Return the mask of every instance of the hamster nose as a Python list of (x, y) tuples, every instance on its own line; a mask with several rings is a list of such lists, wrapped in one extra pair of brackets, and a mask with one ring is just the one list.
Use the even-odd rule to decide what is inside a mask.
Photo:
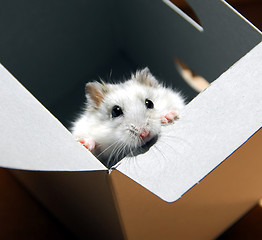
[(150, 132), (147, 130), (143, 129), (140, 134), (140, 138), (144, 139), (150, 136)]

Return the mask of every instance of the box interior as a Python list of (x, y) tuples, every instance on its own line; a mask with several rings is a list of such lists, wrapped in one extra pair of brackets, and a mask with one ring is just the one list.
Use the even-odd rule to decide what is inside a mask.
[(176, 67), (174, 59), (178, 58), (184, 62), (195, 72), (211, 82), (215, 79), (261, 40), (259, 32), (230, 9), (225, 2), (216, 0), (192, 1), (188, 2), (200, 20), (201, 28), (197, 30), (191, 17), (181, 15), (181, 10), (173, 7), (171, 1), (151, 0), (122, 1), (118, 0), (80, 1), (59, 0), (54, 2), (46, 2), (29, 0), (25, 3), (16, 0), (1, 3), (0, 18), (1, 39), (0, 43), (1, 63), (53, 114), (68, 128), (83, 106), (85, 98), (84, 89), (85, 83), (101, 78), (106, 81), (111, 80), (116, 81), (128, 78), (130, 74), (140, 68), (148, 66), (159, 79), (182, 91), (189, 101), (198, 94), (183, 80)]

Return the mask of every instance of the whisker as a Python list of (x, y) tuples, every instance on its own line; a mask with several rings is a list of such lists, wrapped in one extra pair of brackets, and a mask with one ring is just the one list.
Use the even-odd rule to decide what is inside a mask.
[(118, 140), (114, 142), (105, 149), (100, 153), (97, 155), (97, 159), (99, 157), (110, 148), (115, 144), (116, 144), (120, 141)]
[[(154, 150), (157, 150), (158, 154), (159, 152), (165, 160), (168, 161), (168, 159), (164, 153), (155, 145), (153, 147)], [(157, 158), (159, 162), (159, 166), (161, 166), (161, 162), (163, 161), (159, 161), (159, 158)]]
[(179, 137), (174, 135), (170, 135), (170, 131), (168, 134), (163, 134), (161, 131), (161, 135), (160, 133), (162, 139), (168, 138), (181, 141), (182, 142), (183, 142), (188, 145), (191, 146), (191, 143), (185, 139)]
[(175, 146), (173, 146), (164, 141), (160, 140), (158, 141), (161, 142), (166, 146), (170, 148), (174, 153), (179, 155), (180, 157), (184, 155), (176, 149), (178, 148), (175, 148)]
[(126, 142), (122, 142), (118, 147), (118, 150), (117, 148), (114, 154), (115, 156), (115, 161), (119, 161), (128, 154), (127, 147), (128, 146)]
[(126, 145), (123, 141), (118, 147), (116, 150), (114, 155), (115, 155), (117, 159), (118, 157), (118, 159), (122, 157), (122, 153), (124, 153), (124, 148), (125, 150)]
[[(117, 153), (119, 149), (119, 147), (120, 149), (123, 143), (119, 144), (121, 145), (116, 145), (111, 152), (108, 158), (107, 162), (107, 166), (111, 166), (110, 165), (112, 158), (115, 163), (116, 161), (116, 156), (118, 155)], [(118, 141), (120, 140), (116, 141), (118, 143), (121, 141)]]

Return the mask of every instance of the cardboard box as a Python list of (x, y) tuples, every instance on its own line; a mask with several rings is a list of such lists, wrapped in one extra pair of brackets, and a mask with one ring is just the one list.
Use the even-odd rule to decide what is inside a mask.
[[(222, 0), (188, 1), (200, 20), (201, 26), (168, 1), (140, 1), (116, 1), (57, 1), (53, 4), (36, 2), (19, 5), (13, 13), (6, 2), (2, 8), (2, 34), (0, 44), (1, 61), (10, 72), (0, 66), (0, 126), (1, 166), (11, 170), (23, 184), (56, 216), (80, 237), (87, 239), (211, 239), (217, 236), (247, 211), (261, 196), (261, 151), (258, 145), (261, 140), (261, 134), (262, 104), (262, 67), (262, 34)], [(90, 153), (74, 140), (69, 131), (41, 104), (28, 92), (26, 87), (63, 122), (62, 110), (68, 111), (72, 115), (71, 97), (87, 78), (105, 66), (106, 70), (115, 65), (119, 75), (122, 69), (131, 69), (135, 67), (149, 66), (152, 72), (167, 82), (181, 89), (192, 100), (186, 107), (179, 121), (175, 124), (162, 129), (163, 134), (153, 148), (133, 159), (124, 158), (114, 169), (108, 170)], [(193, 70), (211, 82), (211, 86), (196, 97), (197, 93), (183, 80), (176, 68), (174, 58), (182, 60)], [(23, 87), (11, 74), (15, 75)], [(256, 132), (254, 136), (242, 146)]]

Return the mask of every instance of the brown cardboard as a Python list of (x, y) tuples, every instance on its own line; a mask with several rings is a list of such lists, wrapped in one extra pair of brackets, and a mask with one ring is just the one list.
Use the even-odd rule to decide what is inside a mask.
[(262, 233), (261, 229), (262, 223), (262, 204), (261, 199), (260, 199), (256, 206), (251, 209), (247, 214), (239, 220), (232, 226), (230, 226), (228, 230), (218, 237), (217, 240), (244, 239), (261, 239), (262, 237)]
[(131, 240), (141, 239), (145, 240), (172, 239), (213, 239), (218, 236), (248, 211), (260, 198), (262, 194), (260, 183), (262, 179), (261, 171), (262, 167), (261, 156), (262, 131), (260, 130), (230, 156), (219, 166), (178, 200), (171, 203), (167, 203), (115, 169), (109, 175), (107, 171), (71, 172), (51, 172), (23, 171), (11, 170), (43, 204), (74, 232), (83, 239), (126, 239)]
[(145, 239), (155, 240), (162, 239), (213, 239), (221, 233), (250, 209), (258, 200), (262, 194), (262, 188), (260, 183), (262, 182), (262, 160), (261, 162), (262, 151), (261, 147), (262, 141), (262, 131), (260, 130), (252, 137), (198, 184), (189, 191), (177, 201), (172, 203), (166, 203), (125, 176), (117, 171), (112, 172), (112, 182), (117, 201), (118, 207), (126, 235), (128, 240)]
[(109, 176), (106, 171), (76, 172), (56, 172), (26, 171), (12, 170), (12, 172), (30, 191), (42, 203), (59, 219), (68, 227), (80, 237), (84, 239), (124, 239), (123, 235), (123, 231), (120, 226), (120, 220), (117, 212), (109, 183)]
[(62, 240), (74, 239), (75, 235), (66, 228), (55, 218), (40, 204), (35, 199), (27, 190), (23, 188), (19, 182), (5, 169), (0, 168), (0, 224), (1, 228), (0, 235), (0, 239), (32, 239), (44, 240), (46, 239), (53, 240), (64, 239)]

